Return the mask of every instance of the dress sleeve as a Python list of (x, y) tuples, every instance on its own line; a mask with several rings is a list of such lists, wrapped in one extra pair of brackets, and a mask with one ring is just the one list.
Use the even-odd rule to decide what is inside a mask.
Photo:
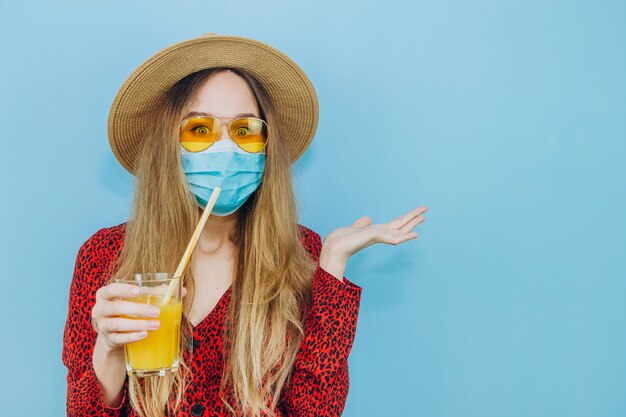
[(101, 388), (93, 367), (92, 356), (97, 334), (91, 325), (91, 310), (95, 302), (95, 295), (100, 281), (101, 268), (96, 257), (96, 251), (98, 236), (97, 232), (80, 247), (78, 252), (69, 293), (68, 313), (64, 331), (62, 353), (62, 361), (68, 370), (67, 377), (67, 417), (94, 415), (113, 417), (125, 416), (128, 405), (127, 393), (128, 379), (124, 382), (123, 395), (123, 400), (117, 408), (108, 407), (103, 401)]
[(322, 416), (327, 417), (340, 416), (343, 412), (349, 388), (348, 358), (355, 336), (362, 288), (350, 281), (344, 275), (343, 282), (319, 266), (319, 250), (321, 243), (319, 235), (315, 234), (314, 253), (318, 263), (312, 281), (312, 307), (307, 316), (304, 326), (305, 335), (295, 362), (291, 380), (280, 398), (287, 415), (291, 417), (303, 417)]

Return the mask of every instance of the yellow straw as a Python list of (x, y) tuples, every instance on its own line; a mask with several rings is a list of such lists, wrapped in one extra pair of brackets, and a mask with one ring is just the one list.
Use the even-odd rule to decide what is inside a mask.
[[(214, 206), (220, 192), (221, 188), (216, 186), (210, 197), (208, 202), (185, 251), (176, 271), (174, 274), (173, 280), (181, 278), (197, 242), (200, 234), (203, 229), (208, 218)], [(166, 294), (163, 300), (163, 306), (166, 305), (173, 292), (174, 284), (175, 281), (171, 281)]]

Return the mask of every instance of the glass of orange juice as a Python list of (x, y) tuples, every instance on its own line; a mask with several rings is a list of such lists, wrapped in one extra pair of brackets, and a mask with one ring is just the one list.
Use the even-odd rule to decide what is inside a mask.
[[(128, 375), (134, 375), (142, 377), (156, 375), (163, 376), (167, 373), (176, 372), (179, 366), (180, 329), (182, 314), (181, 279), (172, 277), (169, 273), (141, 273), (130, 276), (118, 278), (114, 282), (136, 285), (140, 288), (140, 294), (136, 297), (124, 299), (128, 301), (154, 305), (162, 310), (158, 317), (150, 319), (120, 315), (120, 317), (142, 320), (160, 320), (160, 328), (148, 331), (148, 336), (140, 340), (125, 344), (126, 367)], [(170, 286), (171, 286), (169, 299), (164, 306), (164, 300)]]

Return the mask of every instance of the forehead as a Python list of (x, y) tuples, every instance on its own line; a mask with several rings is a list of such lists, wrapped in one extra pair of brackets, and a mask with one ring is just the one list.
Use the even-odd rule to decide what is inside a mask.
[(221, 71), (210, 76), (196, 91), (190, 102), (189, 112), (199, 113), (203, 113), (208, 115), (230, 117), (239, 117), (236, 115), (246, 114), (255, 117), (259, 117), (259, 107), (253, 91), (245, 79), (231, 71)]
[(191, 117), (202, 116), (221, 117), (219, 116), (226, 117), (257, 117), (259, 116), (253, 113), (240, 113), (229, 116), (225, 116), (217, 114), (210, 113), (204, 112), (191, 111), (185, 115), (185, 118)]

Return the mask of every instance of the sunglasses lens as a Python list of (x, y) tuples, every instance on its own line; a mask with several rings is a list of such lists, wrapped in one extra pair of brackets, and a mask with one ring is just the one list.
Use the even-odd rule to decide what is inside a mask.
[(215, 119), (211, 117), (195, 117), (185, 120), (181, 127), (179, 140), (182, 146), (187, 150), (191, 152), (198, 152), (206, 149), (214, 143), (219, 136), (220, 131), (219, 122)]
[[(217, 118), (200, 116), (188, 118), (181, 124), (179, 140), (182, 146), (187, 150), (191, 152), (199, 152), (208, 148), (218, 140), (220, 134), (221, 124)], [(268, 135), (268, 128), (266, 122), (260, 119), (251, 117), (233, 119), (230, 125), (230, 134), (233, 141), (242, 149), (247, 152), (254, 153), (262, 152), (266, 146)]]
[(246, 117), (233, 120), (231, 123), (231, 138), (237, 143), (239, 147), (248, 152), (255, 153), (263, 151), (267, 143), (268, 132), (267, 125), (263, 120), (256, 118)]

